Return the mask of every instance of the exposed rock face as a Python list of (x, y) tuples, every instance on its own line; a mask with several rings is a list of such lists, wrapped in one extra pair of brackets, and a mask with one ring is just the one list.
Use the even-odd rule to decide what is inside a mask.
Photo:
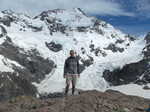
[(39, 27), (35, 26), (29, 25), (27, 26), (31, 28), (33, 32), (38, 32), (42, 31), (43, 27), (41, 26)]
[(88, 91), (84, 92), (77, 96), (70, 96), (66, 98), (54, 98), (43, 100), (36, 99), (31, 97), (23, 96), (18, 97), (8, 101), (0, 103), (0, 111), (5, 112), (15, 112), (64, 112), (62, 111), (67, 112), (144, 112), (144, 110), (148, 108), (148, 104), (150, 103), (150, 100), (144, 99), (139, 97), (129, 96), (122, 94), (118, 92), (110, 90), (104, 93), (103, 93), (95, 91)]
[[(103, 57), (107, 56), (106, 52), (100, 49), (100, 47), (95, 48), (95, 45), (94, 44), (90, 44), (89, 49), (90, 47), (90, 52), (94, 52), (95, 56), (103, 56)], [(108, 50), (108, 49), (107, 48), (107, 50)]]
[(145, 58), (149, 59), (150, 55), (150, 33), (148, 33), (145, 38), (146, 44), (145, 49), (144, 47), (143, 51)]
[(122, 39), (118, 40), (115, 42), (116, 44), (120, 43), (120, 44), (124, 42), (124, 40), (120, 40)]
[(0, 34), (0, 38), (5, 36), (6, 34), (7, 36), (7, 32), (5, 28), (3, 27), (5, 26), (0, 25), (0, 29), (1, 33)]
[(93, 65), (93, 59), (91, 57), (90, 59), (84, 60), (83, 59), (81, 60), (83, 63), (83, 65), (87, 67), (91, 65), (92, 63)]
[[(9, 72), (0, 72), (0, 86), (1, 84), (0, 91), (0, 100), (3, 100), (10, 99), (10, 98), (22, 95), (27, 95), (36, 96), (37, 92), (37, 88), (31, 83), (33, 82), (37, 82), (37, 83), (44, 79), (46, 74), (50, 73), (51, 71), (54, 67), (54, 62), (51, 60), (45, 59), (41, 57), (36, 49), (34, 49), (31, 51), (25, 52), (24, 49), (22, 49), (14, 45), (11, 40), (7, 35), (4, 43), (0, 45), (0, 54), (6, 57), (7, 58), (17, 62), (22, 66), (23, 66), (23, 68), (12, 65), (12, 67), (14, 71), (13, 73)], [(4, 64), (8, 65), (6, 64), (4, 59)]]
[(108, 44), (110, 45), (106, 48), (104, 49), (111, 50), (113, 51), (111, 52), (119, 52), (117, 51), (122, 52), (124, 51), (124, 48), (120, 48), (115, 46), (115, 44)]
[(28, 71), (28, 72), (32, 74), (32, 79), (30, 80), (37, 82), (41, 80), (46, 76), (44, 75), (50, 73), (54, 66), (54, 62), (50, 60), (46, 59), (44, 59), (39, 55), (38, 51), (35, 50), (37, 49), (33, 49), (33, 50), (26, 53), (24, 50), (16, 46), (9, 40), (7, 40), (11, 38), (9, 38), (1, 45), (0, 46), (0, 54), (1, 54), (10, 59), (13, 60), (17, 61), (18, 63), (25, 67)]
[[(35, 17), (35, 19), (39, 17), (40, 17), (40, 18), (43, 22), (44, 20), (47, 25), (50, 32), (50, 35), (53, 35), (53, 33), (58, 32), (65, 33), (66, 27), (66, 26), (60, 23), (61, 21), (62, 20), (58, 20), (55, 18), (49, 18), (48, 16), (48, 12), (44, 11), (45, 12), (42, 12), (39, 16)], [(57, 9), (56, 12), (55, 11), (54, 9), (54, 12), (52, 11), (48, 11), (51, 12), (56, 13), (57, 13)]]
[[(112, 85), (119, 85), (132, 83), (136, 83), (141, 85), (146, 84), (150, 82), (150, 66), (149, 64), (150, 60), (149, 55), (150, 57), (150, 45), (149, 47), (150, 41), (150, 35), (148, 32), (148, 34), (145, 38), (145, 40), (147, 44), (145, 48), (143, 50), (144, 59), (138, 62), (129, 64), (124, 66), (122, 69), (118, 69), (120, 68), (113, 70), (115, 71), (110, 72), (109, 70), (105, 70), (103, 74), (103, 77)], [(135, 40), (132, 37), (128, 36), (133, 42)], [(116, 43), (120, 42), (119, 43), (123, 41), (119, 41)], [(112, 46), (111, 48), (113, 48)]]
[(139, 62), (126, 65), (121, 69), (117, 69), (112, 72), (108, 71), (110, 70), (105, 70), (103, 74), (104, 74), (103, 77), (109, 82), (110, 82), (111, 85), (119, 85), (133, 83), (133, 82), (135, 83), (142, 84), (146, 84), (149, 79), (148, 78), (145, 80), (142, 78), (141, 80), (140, 78), (143, 73), (144, 73), (147, 68), (147, 64), (148, 65), (146, 60), (141, 61)]
[(125, 36), (131, 41), (135, 41), (136, 39), (136, 38), (128, 34), (128, 35)]
[(87, 32), (87, 30), (88, 32), (87, 27), (77, 27), (77, 30), (80, 32)]
[(45, 43), (47, 47), (51, 50), (55, 52), (57, 52), (61, 50), (62, 50), (62, 45), (60, 44), (58, 44), (54, 42), (46, 43), (48, 42)]
[(146, 35), (145, 39), (147, 44), (149, 44), (150, 42), (150, 32)]
[(0, 75), (0, 86), (1, 84), (0, 91), (0, 101), (5, 100), (11, 99), (12, 97), (16, 97), (22, 95), (27, 95), (36, 96), (37, 91), (34, 85), (31, 84), (30, 78), (32, 75), (28, 73), (27, 74), (25, 70), (21, 70), (23, 71), (20, 71), (20, 73), (15, 73), (5, 72), (1, 72)]
[(2, 18), (0, 18), (0, 23), (1, 21), (4, 25), (9, 26), (11, 25), (11, 22), (13, 22), (13, 18), (12, 18), (9, 16), (5, 16)]

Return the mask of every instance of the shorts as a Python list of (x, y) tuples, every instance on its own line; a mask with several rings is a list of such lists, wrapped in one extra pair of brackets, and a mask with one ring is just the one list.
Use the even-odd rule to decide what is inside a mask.
[(78, 75), (66, 75), (66, 84), (68, 84), (69, 85), (72, 81), (72, 85), (74, 85), (75, 86), (77, 82)]

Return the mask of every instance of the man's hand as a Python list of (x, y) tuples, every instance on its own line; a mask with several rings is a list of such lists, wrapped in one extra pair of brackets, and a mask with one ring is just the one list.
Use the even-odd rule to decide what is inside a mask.
[(64, 73), (63, 77), (66, 78), (66, 75)]

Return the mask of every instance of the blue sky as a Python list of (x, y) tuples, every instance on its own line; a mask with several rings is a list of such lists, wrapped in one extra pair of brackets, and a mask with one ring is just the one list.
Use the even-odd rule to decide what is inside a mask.
[(148, 18), (146, 18), (142, 17), (145, 19), (140, 19), (140, 16), (136, 17), (119, 16), (118, 17), (114, 16), (97, 16), (97, 17), (110, 23), (114, 26), (118, 28), (122, 31), (126, 33), (131, 34), (137, 36), (141, 36), (147, 33), (148, 32), (150, 32), (150, 19)]
[(61, 8), (61, 9), (80, 8), (88, 14), (91, 15), (97, 16), (97, 17), (106, 21), (110, 23), (116, 27), (127, 33), (129, 33), (135, 35), (142, 35), (150, 31), (150, 5), (150, 0), (0, 0), (0, 10), (4, 10), (9, 9), (19, 12), (24, 12), (28, 13), (32, 15), (36, 15), (45, 10)]
[(150, 10), (150, 0), (113, 0), (119, 3), (122, 7), (124, 10), (125, 11), (129, 12), (133, 14), (133, 16), (122, 16), (118, 15), (120, 16), (108, 15), (98, 15), (96, 16), (102, 19), (105, 20), (113, 25), (118, 28), (127, 33), (132, 34), (138, 36), (146, 34), (148, 32), (150, 32), (150, 12), (149, 14)]

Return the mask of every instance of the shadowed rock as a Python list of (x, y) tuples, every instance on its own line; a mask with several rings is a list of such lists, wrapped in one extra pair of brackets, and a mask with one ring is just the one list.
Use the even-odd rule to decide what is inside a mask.
[(46, 43), (48, 42), (45, 43), (47, 47), (51, 50), (55, 52), (57, 52), (61, 50), (62, 50), (62, 45), (60, 44), (58, 44), (54, 42)]
[(110, 50), (113, 52), (119, 52), (117, 51), (122, 52), (124, 51), (124, 48), (115, 47), (117, 46), (114, 44), (108, 44), (110, 45), (106, 48), (103, 49)]
[(13, 68), (14, 72), (0, 72), (0, 85), (2, 86), (0, 89), (0, 100), (4, 100), (17, 96), (23, 95), (27, 95), (36, 96), (37, 92), (37, 91), (34, 85), (32, 85), (32, 82), (36, 82), (38, 83), (45, 78), (45, 75), (50, 73), (51, 71), (55, 66), (53, 61), (48, 59), (44, 59), (44, 58), (40, 56), (39, 52), (35, 49), (25, 52), (24, 49), (18, 47), (14, 45), (9, 37), (7, 35), (5, 42), (0, 45), (0, 54), (9, 59), (15, 61), (20, 64), (23, 68), (13, 65), (12, 66), (12, 70)]
[(109, 70), (105, 70), (103, 74), (103, 76), (105, 79), (106, 80), (109, 82), (110, 82), (111, 85), (119, 85), (132, 83), (143, 84), (147, 84), (145, 83), (149, 82), (149, 78), (144, 79), (145, 75), (141, 80), (140, 78), (147, 69), (147, 65), (148, 65), (146, 60), (141, 60), (143, 61), (138, 61), (140, 62), (125, 65), (122, 69), (118, 69), (120, 68), (113, 70), (115, 71), (110, 72)]

